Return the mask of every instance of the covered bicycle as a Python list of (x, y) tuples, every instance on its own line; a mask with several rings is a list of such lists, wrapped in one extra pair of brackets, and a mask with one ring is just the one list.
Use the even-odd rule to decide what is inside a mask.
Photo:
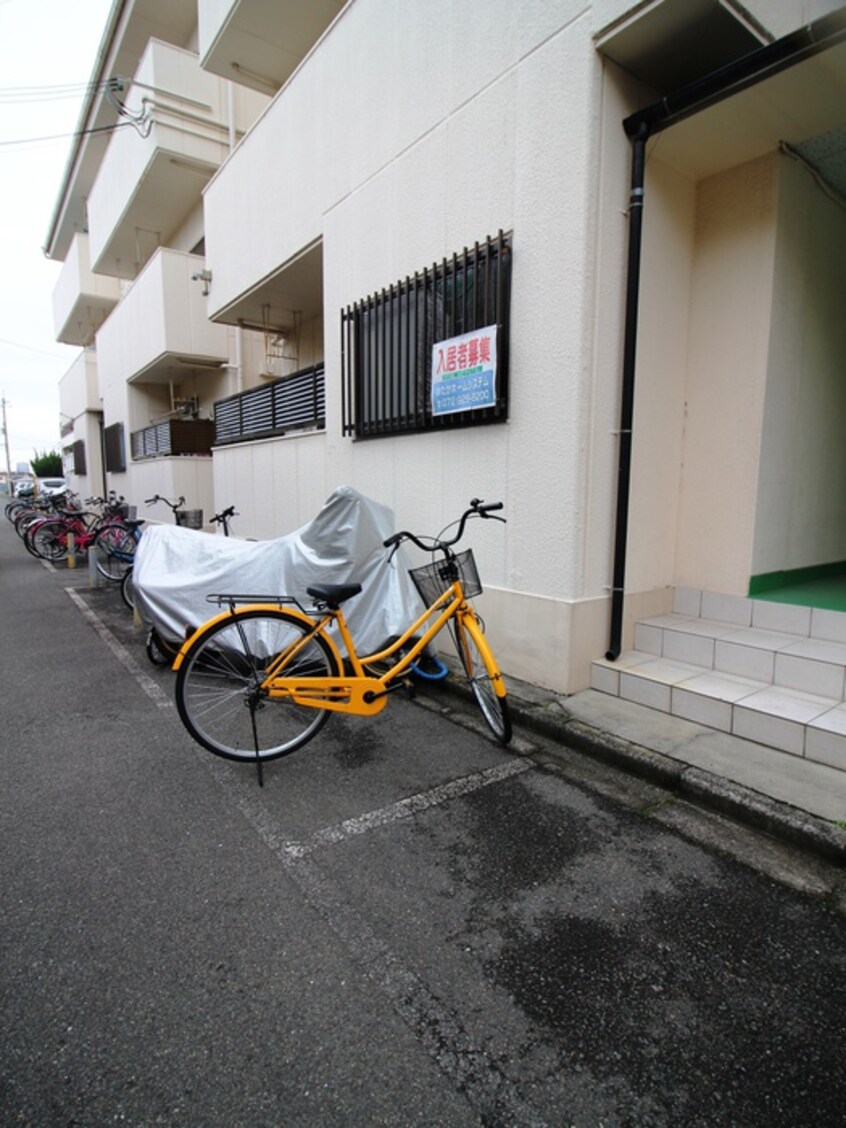
[(214, 754), (236, 760), (262, 762), (289, 754), (314, 737), (333, 711), (367, 717), (379, 713), (413, 664), (444, 628), (449, 626), (462, 668), (485, 720), (498, 740), (506, 744), (512, 735), (505, 683), (484, 633), (484, 626), (468, 599), (482, 592), (471, 551), (452, 552), (470, 518), (491, 518), (503, 505), (474, 500), (456, 523), (455, 536), (423, 537), (404, 531), (385, 537), (382, 546), (390, 549), (389, 563), (404, 540), (433, 555), (432, 563), (408, 572), (427, 607), (420, 615), (414, 609), (394, 637), (375, 651), (360, 654), (342, 605), (359, 597), (363, 586), (358, 582), (308, 584), (306, 591), (314, 606), (307, 611), (298, 598), (224, 594), (208, 597), (225, 609), (189, 637), (176, 659), (176, 705), (181, 719), (194, 739)]

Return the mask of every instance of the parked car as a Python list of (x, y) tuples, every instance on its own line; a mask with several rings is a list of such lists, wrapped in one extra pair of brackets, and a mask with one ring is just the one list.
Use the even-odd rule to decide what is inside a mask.
[(34, 494), (34, 482), (30, 479), (20, 479), (14, 483), (14, 497), (27, 497)]
[(38, 478), (38, 492), (42, 495), (50, 496), (65, 493), (68, 487), (65, 478)]

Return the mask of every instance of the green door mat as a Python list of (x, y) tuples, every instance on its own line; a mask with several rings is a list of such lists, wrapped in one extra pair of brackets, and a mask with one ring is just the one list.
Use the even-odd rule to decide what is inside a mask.
[(846, 613), (846, 561), (835, 564), (778, 573), (771, 573), (752, 577), (749, 586), (749, 597), (761, 600), (806, 606)]

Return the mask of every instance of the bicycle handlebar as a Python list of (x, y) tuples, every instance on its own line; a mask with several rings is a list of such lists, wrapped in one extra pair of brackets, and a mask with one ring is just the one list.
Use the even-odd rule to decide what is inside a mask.
[(470, 501), (470, 506), (462, 515), (458, 523), (458, 529), (454, 537), (448, 540), (444, 540), (440, 538), (431, 538), (433, 543), (429, 545), (425, 544), (415, 535), (407, 531), (401, 531), (386, 539), (383, 543), (386, 548), (392, 547), (396, 549), (403, 540), (410, 540), (425, 552), (433, 552), (439, 549), (446, 550), (462, 538), (467, 520), (471, 517), (476, 516), (486, 519), (493, 519), (505, 522), (506, 518), (490, 516), (496, 511), (500, 510), (504, 507), (502, 502), (484, 503), (481, 499), (475, 498)]
[(234, 505), (224, 510), (220, 513), (215, 515), (209, 519), (211, 523), (219, 523), (224, 521), (231, 517), (237, 516)]
[(183, 495), (174, 503), (167, 498), (157, 494), (144, 502), (148, 505), (154, 504), (159, 501), (163, 501), (174, 511), (185, 503), (185, 499)]

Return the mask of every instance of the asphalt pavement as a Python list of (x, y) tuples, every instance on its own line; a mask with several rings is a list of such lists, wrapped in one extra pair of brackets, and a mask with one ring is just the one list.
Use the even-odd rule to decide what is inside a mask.
[(412, 701), (397, 694), (380, 716), (367, 720), (334, 717), (309, 747), (266, 767), (263, 789), (250, 768), (216, 759), (192, 743), (172, 707), (172, 673), (147, 661), (143, 636), (111, 588), (90, 587), (86, 568), (50, 568), (28, 556), (9, 525), (0, 521), (0, 658), (2, 662), (2, 911), (0, 1123), (29, 1125), (319, 1126), (330, 1125), (654, 1125), (831, 1126), (843, 1123), (846, 905), (838, 856), (747, 823), (653, 773), (634, 773), (593, 750), (571, 722), (569, 743), (532, 721), (526, 694), (517, 695), (514, 747), (493, 744), (465, 701), (445, 687), (428, 686)]

